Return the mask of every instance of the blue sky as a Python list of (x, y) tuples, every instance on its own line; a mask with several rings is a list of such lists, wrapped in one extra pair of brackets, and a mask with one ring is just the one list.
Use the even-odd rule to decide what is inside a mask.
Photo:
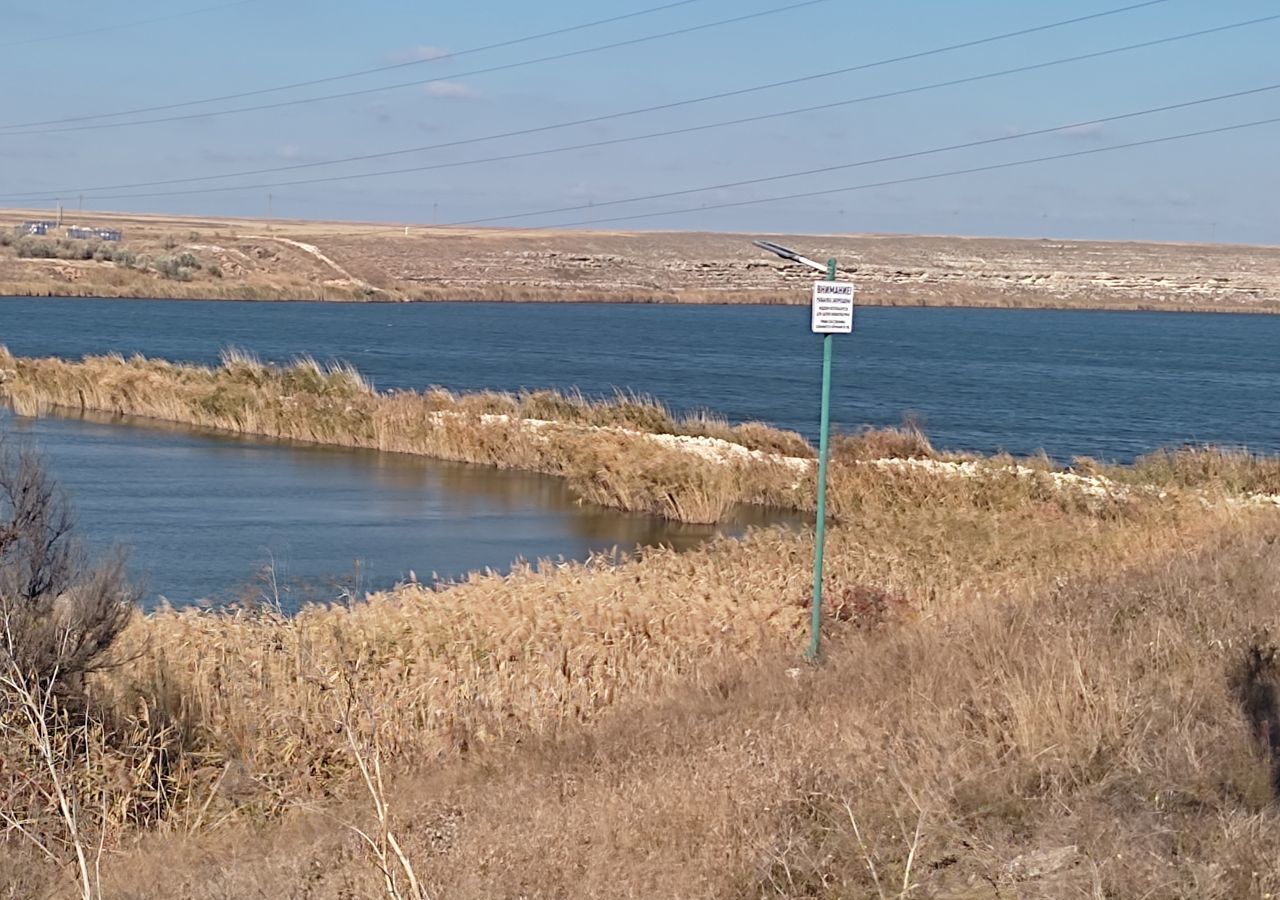
[[(678, 8), (505, 49), (431, 61), (392, 72), (256, 98), (264, 102), (436, 77), (437, 83), (288, 108), (121, 128), (25, 135), (0, 132), (0, 195), (238, 172), (451, 141), (615, 112), (826, 71), (1126, 5), (1124, 0), (1038, 3), (993, 0), (880, 3), (824, 0), (805, 9), (555, 62), (472, 76), (475, 69), (625, 40), (785, 5), (787, 0), (696, 0)], [(688, 189), (1034, 130), (1280, 82), (1280, 20), (1139, 51), (830, 111), (587, 150), (354, 181), (205, 194), (107, 200), (86, 193), (85, 208), (221, 215), (264, 215), (269, 201), (280, 216), (445, 223)], [(512, 224), (552, 224), (693, 207), (695, 212), (616, 223), (615, 228), (825, 232), (892, 232), (1280, 243), (1275, 125), (1150, 147), (947, 179), (720, 210), (704, 205), (892, 179), (1091, 148), (1280, 115), (1280, 91), (1190, 109), (925, 158), (605, 209), (513, 220)], [(163, 21), (74, 36), (78, 32), (199, 10), (216, 0), (139, 0), (115, 7), (82, 0), (40, 5), (0, 1), (0, 69), (8, 85), (0, 125), (116, 111), (250, 90), (458, 51), (658, 5), (659, 0), (433, 3), (252, 0)], [(1124, 45), (1277, 13), (1269, 0), (1170, 0), (1161, 4), (1042, 33), (776, 90), (574, 128), (370, 162), (220, 182), (230, 186), (450, 162), (615, 138), (847, 99)]]

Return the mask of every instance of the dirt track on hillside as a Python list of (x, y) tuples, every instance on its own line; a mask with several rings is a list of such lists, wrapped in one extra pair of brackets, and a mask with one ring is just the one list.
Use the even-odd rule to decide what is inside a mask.
[[(45, 295), (364, 300), (551, 300), (572, 301), (805, 303), (812, 274), (761, 253), (746, 235), (667, 232), (577, 232), (410, 227), (321, 222), (187, 219), (95, 214), (80, 223), (123, 228), (127, 247), (155, 259), (167, 253), (193, 252), (203, 265), (190, 281), (178, 282), (148, 270), (125, 269), (110, 262), (19, 259), (14, 247), (0, 247), (0, 293)], [(835, 255), (843, 273), (858, 283), (861, 303), (884, 305), (1106, 308), (1280, 312), (1280, 248), (1240, 246), (872, 235), (860, 236), (769, 236), (820, 260)], [(20, 211), (0, 214), (0, 228), (33, 216)]]

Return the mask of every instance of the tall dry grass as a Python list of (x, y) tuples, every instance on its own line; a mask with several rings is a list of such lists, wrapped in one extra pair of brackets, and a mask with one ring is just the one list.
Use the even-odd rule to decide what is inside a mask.
[[(162, 610), (142, 619), (125, 636), (122, 648), (134, 661), (98, 682), (100, 703), (112, 709), (143, 709), (175, 730), (170, 786), (186, 792), (180, 806), (222, 816), (226, 777), (241, 785), (235, 806), (273, 813), (299, 799), (322, 796), (349, 775), (351, 762), (342, 733), (335, 730), (344, 685), (352, 685), (367, 706), (380, 712), (375, 737), (382, 752), (400, 771), (537, 737), (549, 737), (593, 720), (625, 699), (658, 696), (673, 686), (697, 681), (724, 661), (750, 659), (780, 644), (800, 645), (807, 618), (812, 538), (788, 530), (766, 530), (685, 553), (657, 549), (617, 566), (612, 559), (526, 568), (506, 576), (480, 575), (436, 590), (413, 585), (351, 605), (313, 606), (290, 618), (270, 611)], [(827, 572), (828, 623), (836, 629), (893, 614), (928, 619), (958, 607), (1051, 582), (1065, 565), (1084, 572), (1153, 552), (1209, 521), (1202, 505), (1139, 500), (1111, 509), (1064, 506), (1015, 475), (984, 485), (915, 476), (884, 490), (867, 471), (859, 515), (831, 530)]]
[[(1196, 811), (1226, 784), (1209, 809), (1252, 828), (1267, 796), (1267, 764), (1256, 756), (1223, 672), (1273, 599), (1274, 512), (1206, 503), (1198, 492), (1082, 501), (1038, 481), (995, 469), (983, 478), (942, 478), (910, 469), (890, 478), (850, 461), (844, 476), (846, 513), (829, 532), (826, 671), (813, 673), (798, 662), (804, 641), (812, 537), (779, 529), (719, 541), (694, 552), (654, 551), (618, 565), (608, 560), (527, 568), (430, 589), (415, 585), (349, 605), (312, 606), (291, 619), (269, 611), (165, 610), (140, 618), (122, 638), (127, 663), (94, 677), (92, 701), (114, 729), (136, 728), (152, 737), (149, 758), (113, 763), (112, 776), (90, 760), (84, 781), (117, 812), (107, 833), (103, 891), (110, 896), (240, 896), (283, 891), (303, 878), (315, 897), (376, 897), (386, 889), (344, 824), (393, 835), (431, 896), (947, 896), (953, 880), (990, 878), (1007, 888), (1048, 876), (1013, 874), (1058, 864), (1074, 878), (1096, 863), (1106, 885), (1153, 887), (1149, 869), (1108, 868), (1098, 850), (1110, 839), (1169, 854), (1169, 845), (1128, 827), (1129, 808), (1151, 796), (1175, 813), (1133, 818), (1137, 828), (1195, 827), (1204, 848), (1226, 848)], [(376, 747), (392, 803), (372, 819), (359, 800), (358, 747)], [(0, 863), (0, 883), (30, 885), (46, 869), (28, 856), (11, 877)], [(1232, 747), (1223, 782), (1207, 762), (1218, 747)], [(157, 885), (162, 858), (186, 874)], [(1236, 884), (1224, 872), (1206, 874), (1206, 884)], [(141, 839), (154, 853), (131, 856), (130, 843)], [(352, 698), (365, 713), (351, 732)], [(1084, 825), (1060, 810), (1086, 811)]]
[[(810, 458), (814, 452), (801, 437), (756, 423), (733, 426), (706, 414), (677, 419), (653, 399), (620, 395), (604, 402), (552, 391), (456, 395), (440, 389), (378, 393), (352, 367), (303, 359), (284, 367), (266, 365), (246, 354), (230, 351), (216, 369), (141, 358), (90, 357), (80, 362), (16, 358), (0, 347), (0, 394), (19, 414), (38, 415), (55, 408), (141, 416), (246, 434), (382, 450), (541, 472), (565, 477), (578, 493), (590, 502), (692, 522), (714, 522), (742, 502), (792, 507), (805, 504), (796, 466), (777, 462), (773, 456)], [(660, 435), (711, 438), (751, 452), (710, 456), (693, 453), (652, 440)]]
[[(288, 366), (265, 365), (248, 354), (229, 351), (217, 368), (183, 365), (138, 357), (90, 357), (80, 361), (16, 358), (0, 347), (0, 395), (18, 413), (35, 416), (54, 409), (84, 410), (157, 419), (245, 434), (404, 453), (563, 476), (583, 501), (690, 522), (715, 522), (743, 503), (807, 511), (814, 508), (813, 449), (798, 435), (753, 422), (734, 426), (704, 413), (679, 419), (651, 398), (618, 395), (603, 402), (553, 391), (452, 393), (441, 390), (379, 392), (349, 366), (301, 359)], [(1079, 472), (1101, 474), (1121, 484), (1180, 488), (1209, 486), (1228, 494), (1276, 487), (1276, 461), (1228, 452), (1152, 456), (1131, 467), (1106, 467), (1079, 460)], [(839, 435), (832, 445), (830, 510), (835, 517), (856, 513), (869, 482), (860, 470), (870, 463), (889, 459), (962, 460), (961, 455), (939, 453), (916, 425)], [(1045, 495), (1059, 490), (1049, 459), (1017, 461)], [(985, 464), (969, 490), (982, 491), (987, 471), (1000, 483), (1002, 469), (1016, 463), (1005, 458)], [(898, 489), (911, 493), (913, 483), (881, 469), (878, 479), (900, 482)]]
[(904, 509), (889, 497), (869, 508), (865, 529), (835, 528), (825, 664), (812, 670), (797, 661), (804, 620), (804, 539), (767, 532), (685, 556), (663, 554), (616, 567), (573, 566), (480, 579), (435, 593), (411, 587), (352, 609), (315, 609), (296, 620), (165, 612), (140, 623), (138, 634), (172, 649), (162, 668), (147, 660), (116, 682), (154, 683), (160, 671), (226, 751), (213, 788), (192, 793), (220, 830), (156, 834), (107, 874), (112, 896), (205, 898), (278, 893), (303, 879), (313, 897), (379, 897), (382, 883), (335, 821), (360, 814), (354, 800), (326, 799), (353, 771), (339, 723), (345, 678), (380, 716), (368, 725), (396, 775), (394, 826), (430, 896), (929, 897), (1262, 897), (1280, 887), (1280, 842), (1267, 757), (1242, 712), (1237, 684), (1248, 650), (1280, 635), (1280, 526), (1274, 513), (1189, 502), (1177, 510), (1141, 505), (1118, 519), (1012, 496), (992, 507), (947, 494), (926, 508)]

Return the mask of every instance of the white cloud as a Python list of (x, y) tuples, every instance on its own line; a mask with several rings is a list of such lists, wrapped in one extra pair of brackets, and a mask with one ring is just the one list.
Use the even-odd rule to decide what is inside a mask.
[(445, 48), (429, 45), (419, 45), (408, 49), (396, 51), (389, 54), (389, 59), (396, 63), (427, 62), (446, 58), (452, 55), (452, 51)]
[(1056, 132), (1064, 138), (1082, 140), (1100, 140), (1104, 135), (1104, 126), (1100, 123), (1087, 123), (1063, 129)]
[(439, 98), (464, 99), (474, 99), (480, 97), (480, 93), (470, 86), (460, 82), (450, 81), (434, 81), (424, 86), (424, 92), (429, 96)]

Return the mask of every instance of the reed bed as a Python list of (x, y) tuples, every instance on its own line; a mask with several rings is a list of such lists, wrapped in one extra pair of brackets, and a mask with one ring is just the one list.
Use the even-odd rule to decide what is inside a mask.
[[(583, 501), (697, 524), (723, 520), (741, 503), (812, 512), (815, 493), (814, 450), (801, 436), (757, 423), (732, 425), (708, 413), (677, 418), (651, 398), (621, 395), (601, 401), (554, 391), (452, 393), (443, 389), (379, 392), (352, 367), (302, 358), (287, 366), (268, 365), (243, 352), (227, 351), (218, 367), (183, 365), (141, 357), (99, 356), (77, 361), (16, 358), (0, 347), (0, 396), (19, 414), (34, 415), (57, 409), (149, 418), (250, 435), (372, 449), (539, 472), (562, 477)], [(1061, 470), (1046, 458), (981, 460), (937, 451), (919, 428), (909, 423), (900, 428), (870, 429), (837, 437), (832, 443), (830, 512), (836, 517), (856, 513), (868, 481), (858, 471), (865, 464), (904, 459), (947, 463), (963, 461), (980, 469), (977, 490), (989, 471), (998, 483), (1003, 469), (1017, 468), (1048, 493), (1067, 483), (1052, 477)], [(1237, 493), (1276, 487), (1276, 461), (1226, 451), (1151, 456), (1132, 467), (1103, 466), (1081, 459), (1075, 471), (1119, 484), (1155, 487), (1207, 487)], [(955, 474), (940, 465), (930, 471), (936, 479)], [(908, 493), (916, 488), (908, 481), (898, 487)]]
[[(121, 652), (131, 661), (100, 681), (101, 703), (112, 709), (150, 709), (149, 718), (171, 724), (176, 766), (167, 789), (186, 808), (204, 808), (229, 770), (245, 777), (238, 803), (269, 811), (328, 792), (350, 772), (351, 758), (334, 726), (346, 703), (358, 702), (377, 712), (369, 725), (388, 759), (403, 771), (536, 737), (547, 738), (592, 721), (627, 698), (657, 697), (675, 686), (698, 683), (719, 665), (802, 644), (807, 621), (812, 537), (777, 528), (683, 553), (659, 549), (618, 564), (613, 558), (526, 567), (505, 576), (482, 574), (434, 589), (413, 584), (354, 603), (309, 607), (290, 617), (268, 608), (221, 611), (164, 609), (140, 619), (124, 637)], [(877, 489), (867, 472), (858, 518), (833, 528), (827, 553), (827, 625), (836, 631), (889, 617), (927, 620), (960, 607), (1053, 582), (1063, 564), (1083, 571), (1116, 564), (1139, 553), (1158, 552), (1177, 534), (1202, 528), (1203, 506), (1145, 500), (1110, 509), (1064, 506), (1015, 475), (985, 486), (916, 476)]]
[[(433, 589), (411, 584), (353, 605), (315, 606), (290, 619), (270, 610), (162, 610), (137, 621), (121, 647), (129, 661), (95, 681), (97, 701), (112, 710), (140, 710), (169, 728), (168, 814), (109, 880), (117, 896), (214, 897), (283, 889), (305, 865), (317, 897), (379, 897), (378, 881), (332, 820), (307, 817), (316, 804), (359, 818), (347, 798), (356, 765), (339, 724), (358, 709), (363, 735), (396, 778), (397, 823), (437, 896), (606, 894), (611, 865), (621, 894), (679, 896), (878, 896), (867, 862), (893, 883), (954, 889), (980, 873), (1008, 886), (1052, 876), (1076, 887), (1093, 858), (1109, 884), (1150, 887), (1160, 866), (1104, 862), (1108, 841), (1133, 841), (1146, 852), (1176, 853), (1159, 828), (1192, 826), (1206, 853), (1227, 848), (1213, 832), (1224, 813), (1243, 835), (1268, 802), (1267, 776), (1225, 679), (1251, 632), (1274, 601), (1274, 514), (1166, 497), (1106, 508), (1067, 507), (1011, 474), (1002, 483), (981, 485), (908, 476), (913, 491), (866, 490), (859, 515), (832, 528), (828, 560), (825, 671), (812, 672), (798, 661), (807, 621), (809, 537), (775, 529), (682, 554), (661, 550), (638, 559), (538, 566)], [(149, 881), (174, 854), (183, 855), (181, 884)], [(1193, 878), (1195, 864), (1164, 855), (1180, 878)], [(1053, 854), (1066, 845), (1070, 864), (1053, 870)], [(1063, 818), (1064, 807), (1091, 811), (1084, 821)], [(1257, 864), (1266, 842), (1241, 857)], [(1225, 590), (1233, 603), (1205, 603)]]
[[(1160, 457), (1110, 476), (1161, 490), (1062, 491), (1048, 462), (1021, 473), (1000, 459), (957, 478), (914, 464), (886, 472), (875, 460), (943, 460), (910, 427), (842, 441), (833, 457), (822, 669), (803, 666), (813, 535), (772, 528), (684, 553), (658, 549), (633, 558), (538, 564), (433, 587), (411, 584), (359, 601), (312, 606), (291, 617), (269, 607), (224, 610), (162, 609), (136, 619), (116, 646), (117, 664), (91, 677), (92, 730), (67, 748), (66, 773), (83, 809), (98, 809), (110, 897), (286, 896), (301, 883), (314, 898), (388, 896), (382, 881), (340, 821), (369, 821), (351, 792), (360, 779), (360, 747), (371, 748), (391, 779), (395, 827), (434, 896), (1081, 896), (1256, 896), (1280, 888), (1268, 755), (1241, 709), (1240, 678), (1250, 650), (1265, 654), (1280, 631), (1276, 510), (1211, 500), (1270, 485), (1265, 459)], [(776, 459), (790, 439), (707, 422), (675, 423), (655, 405), (629, 397), (602, 404), (571, 396), (376, 392), (352, 370), (305, 361), (280, 369), (230, 354), (216, 370), (139, 359), (23, 360), (0, 354), (0, 388), (16, 409), (36, 413), (51, 405), (141, 415), (240, 431), (532, 468), (566, 476), (587, 497), (642, 508), (678, 502), (677, 516), (712, 516), (722, 494), (803, 508), (812, 475)], [(0, 890), (56, 894), (61, 873), (9, 838), (12, 864), (0, 858)], [(663, 447), (645, 435), (711, 436), (735, 435), (741, 466)], [(22, 762), (21, 747), (0, 746), (6, 765)]]
[[(699, 523), (719, 521), (739, 502), (804, 508), (804, 479), (792, 460), (812, 458), (813, 450), (800, 436), (755, 423), (732, 426), (707, 414), (677, 419), (652, 399), (621, 395), (602, 401), (547, 390), (511, 394), (490, 392), (456, 395), (444, 390), (378, 392), (348, 365), (322, 365), (309, 357), (283, 367), (263, 364), (247, 354), (230, 350), (216, 368), (176, 364), (140, 357), (102, 356), (71, 362), (55, 359), (19, 359), (0, 348), (0, 394), (19, 414), (38, 415), (55, 408), (152, 418), (244, 434), (403, 453), (563, 476), (585, 501)], [(650, 439), (660, 434), (705, 439), (712, 452), (700, 455)], [(717, 441), (746, 452), (716, 454)]]

